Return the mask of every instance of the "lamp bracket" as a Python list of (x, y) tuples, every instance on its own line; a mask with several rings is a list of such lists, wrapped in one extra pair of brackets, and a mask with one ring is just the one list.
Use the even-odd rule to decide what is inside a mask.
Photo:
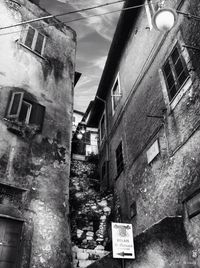
[(176, 13), (179, 14), (186, 16), (188, 19), (195, 19), (199, 21), (200, 21), (200, 17), (189, 13), (182, 12), (178, 10), (176, 10)]
[(200, 51), (200, 48), (188, 45), (183, 45), (181, 46), (186, 48), (195, 50)]

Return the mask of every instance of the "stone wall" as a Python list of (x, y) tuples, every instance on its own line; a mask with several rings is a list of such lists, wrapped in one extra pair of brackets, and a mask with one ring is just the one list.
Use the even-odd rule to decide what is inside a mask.
[(112, 194), (108, 194), (100, 192), (99, 177), (97, 171), (97, 163), (91, 160), (89, 161), (83, 161), (73, 160), (71, 164), (70, 187), (70, 215), (71, 229), (73, 248), (72, 246), (73, 254), (73, 259), (74, 267), (85, 267), (106, 255), (111, 250), (110, 245), (111, 242), (110, 237), (110, 225), (111, 209), (113, 202)]
[(192, 246), (189, 245), (184, 228), (183, 221), (181, 217), (168, 217), (152, 226), (139, 235), (135, 237), (134, 242), (135, 251), (136, 259), (132, 260), (127, 259), (123, 260), (117, 259), (113, 259), (111, 254), (98, 261), (94, 263), (89, 266), (91, 268), (96, 268), (103, 267), (108, 268), (112, 267), (119, 268), (123, 267), (130, 268), (171, 268), (198, 268), (199, 266), (195, 256), (195, 252)]

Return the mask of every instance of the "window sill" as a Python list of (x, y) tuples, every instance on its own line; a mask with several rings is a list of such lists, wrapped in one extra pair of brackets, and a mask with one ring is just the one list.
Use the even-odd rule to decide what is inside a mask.
[(174, 97), (170, 102), (170, 106), (171, 110), (175, 110), (174, 109), (179, 102), (185, 94), (190, 88), (192, 85), (192, 81), (190, 77), (188, 77), (188, 78), (180, 89)]
[(24, 122), (24, 124), (18, 121), (14, 121), (7, 119), (9, 118), (4, 118), (5, 123), (6, 121), (7, 129), (12, 133), (22, 137), (23, 138), (31, 138), (35, 136), (35, 135), (39, 133), (39, 127), (37, 125), (25, 124)]
[(18, 44), (28, 50), (32, 53), (44, 60), (47, 61), (47, 59), (40, 54), (34, 51), (27, 46), (20, 42), (18, 42)]

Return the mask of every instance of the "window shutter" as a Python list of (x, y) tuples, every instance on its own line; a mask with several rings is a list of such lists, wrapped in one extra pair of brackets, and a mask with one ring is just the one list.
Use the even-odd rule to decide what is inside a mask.
[(8, 118), (18, 118), (19, 116), (19, 115), (21, 108), (23, 97), (24, 93), (22, 92), (13, 92), (11, 98), (8, 110), (7, 117)]
[(28, 47), (32, 49), (32, 45), (35, 33), (35, 29), (33, 29), (33, 28), (29, 26), (25, 41), (25, 43), (24, 44)]
[(34, 124), (38, 126), (39, 126), (39, 132), (43, 131), (42, 130), (43, 122), (44, 120), (45, 108), (44, 106), (37, 103), (32, 103), (32, 108), (29, 122), (30, 124)]
[(44, 35), (43, 35), (39, 33), (38, 34), (36, 42), (35, 49), (34, 49), (37, 53), (42, 54), (42, 50), (44, 41)]

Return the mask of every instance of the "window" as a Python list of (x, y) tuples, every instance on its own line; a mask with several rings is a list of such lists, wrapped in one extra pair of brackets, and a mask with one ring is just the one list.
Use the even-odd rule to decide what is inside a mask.
[(119, 176), (122, 171), (123, 171), (124, 167), (123, 152), (122, 147), (122, 141), (121, 141), (117, 148), (115, 152), (116, 156), (117, 172), (117, 176)]
[(186, 197), (184, 201), (183, 199), (183, 204), (187, 205), (186, 206), (187, 211), (188, 215), (189, 219), (190, 218), (194, 217), (200, 213), (200, 189), (198, 189), (196, 190), (190, 194), (187, 198)]
[(29, 25), (25, 36), (24, 37), (22, 41), (25, 46), (29, 48), (33, 51), (37, 53), (38, 54), (42, 55), (44, 50), (45, 41), (46, 37), (35, 29)]
[(99, 129), (100, 131), (100, 140), (104, 140), (103, 139), (105, 135), (106, 126), (105, 121), (105, 113), (104, 113), (100, 121), (100, 125)]
[(112, 105), (113, 115), (119, 102), (121, 97), (121, 92), (119, 79), (119, 75), (118, 75), (116, 80), (115, 81), (115, 82), (111, 91), (112, 103)]
[(37, 127), (37, 132), (41, 132), (44, 118), (45, 108), (45, 107), (33, 101), (28, 97), (26, 93), (22, 92), (12, 92), (11, 96), (6, 117), (10, 122), (14, 122), (18, 124), (19, 125), (29, 125), (29, 126), (33, 125)]
[(177, 43), (176, 45), (166, 61), (162, 69), (164, 76), (170, 102), (173, 98), (174, 98), (183, 85), (189, 77), (189, 75), (187, 67), (178, 45)]

